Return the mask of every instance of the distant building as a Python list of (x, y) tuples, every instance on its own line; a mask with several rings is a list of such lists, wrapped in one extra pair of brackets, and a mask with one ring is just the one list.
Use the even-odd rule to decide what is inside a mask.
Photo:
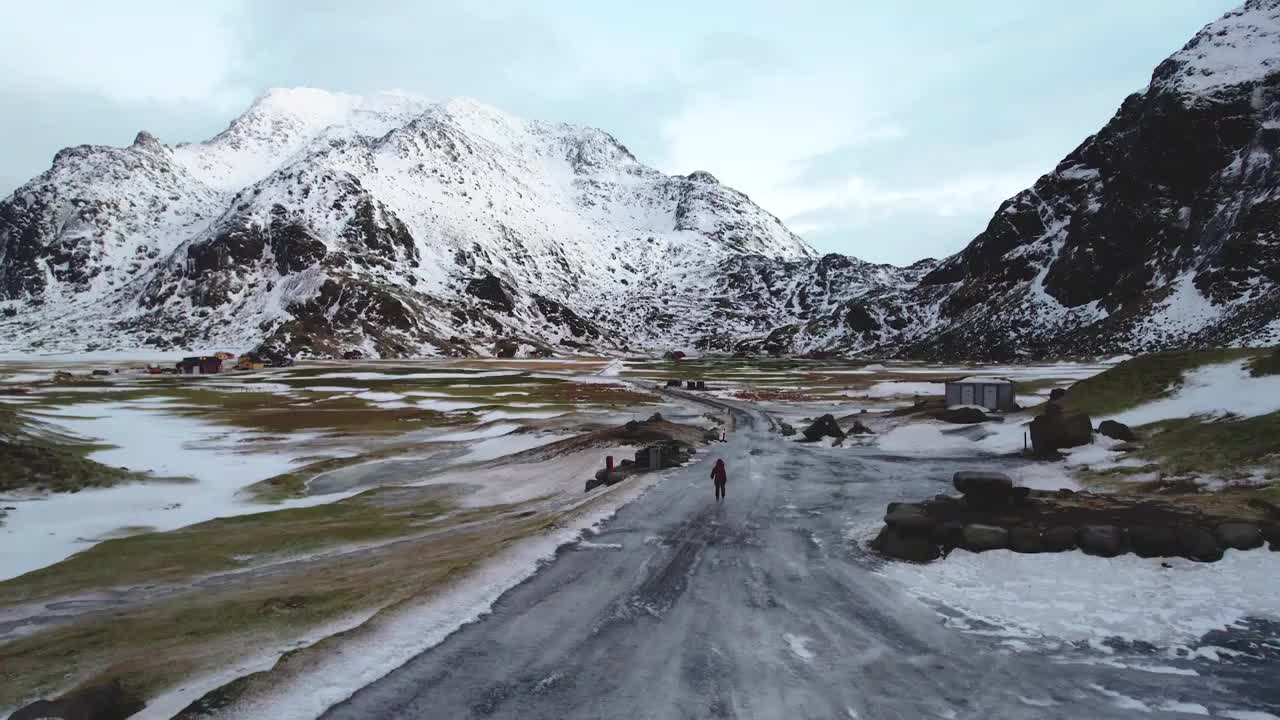
[(946, 382), (945, 389), (946, 407), (967, 406), (980, 406), (993, 411), (1004, 411), (1016, 409), (1015, 386), (1011, 381), (1003, 378), (973, 376)]
[(215, 356), (194, 356), (185, 358), (176, 365), (178, 372), (185, 374), (195, 374), (199, 375), (220, 373), (222, 370), (223, 360)]
[(235, 370), (255, 370), (264, 368), (268, 365), (263, 358), (255, 353), (249, 352), (240, 356), (235, 366)]

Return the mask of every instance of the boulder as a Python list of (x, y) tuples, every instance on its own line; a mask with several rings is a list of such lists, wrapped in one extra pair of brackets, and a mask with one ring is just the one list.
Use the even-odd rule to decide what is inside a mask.
[(919, 533), (928, 535), (935, 524), (935, 520), (926, 514), (925, 510), (921, 506), (913, 504), (892, 504), (884, 518), (885, 523), (903, 533)]
[(41, 700), (19, 709), (9, 716), (10, 720), (33, 720), (49, 718), (57, 718), (67, 720), (123, 720), (137, 713), (145, 707), (145, 703), (133, 694), (125, 690), (118, 679), (80, 689), (53, 701)]
[(1058, 387), (1060, 388), (1054, 388), (1050, 391), (1049, 396), (1050, 401), (1054, 401), (1062, 399), (1066, 394), (1066, 389)]
[(1046, 552), (1062, 552), (1075, 549), (1077, 545), (1076, 541), (1077, 531), (1075, 527), (1062, 525), (1047, 528), (1042, 534), (1041, 539), (1042, 549)]
[(874, 434), (874, 432), (859, 420), (855, 420), (852, 426), (849, 430), (847, 434), (858, 435), (867, 435)]
[(1080, 549), (1087, 554), (1103, 557), (1115, 557), (1125, 552), (1125, 538), (1123, 529), (1113, 525), (1088, 525), (1080, 528), (1077, 538)]
[(940, 548), (926, 535), (902, 533), (893, 527), (886, 526), (872, 543), (872, 548), (889, 557), (915, 562), (928, 562), (936, 559), (941, 556)]
[(965, 502), (976, 508), (993, 508), (1007, 506), (1027, 496), (1030, 490), (1023, 488), (1014, 488), (1012, 479), (1003, 473), (991, 472), (960, 471), (953, 475), (953, 484), (965, 497)]
[(992, 550), (1004, 549), (1008, 547), (1009, 539), (1008, 529), (996, 526), (981, 524), (972, 524), (964, 526), (962, 534), (963, 547), (973, 552), (982, 552)]
[(1176, 533), (1172, 527), (1145, 525), (1139, 525), (1129, 528), (1129, 537), (1130, 545), (1134, 553), (1143, 558), (1162, 557), (1173, 557), (1179, 555), (1179, 545)]
[(1039, 553), (1043, 551), (1040, 531), (1036, 527), (1028, 525), (1013, 527), (1009, 532), (1009, 549), (1015, 552), (1032, 554)]
[(788, 423), (782, 422), (780, 425), (780, 431), (782, 436), (790, 437), (795, 435), (796, 431), (794, 427)]
[(656, 412), (648, 418), (647, 422), (653, 423), (654, 422), (660, 422), (664, 421), (664, 417), (660, 413)]
[(1126, 442), (1133, 442), (1138, 439), (1137, 435), (1128, 425), (1112, 420), (1104, 420), (1098, 427), (1098, 433), (1108, 437)]
[(950, 520), (934, 526), (931, 532), (931, 538), (937, 543), (945, 547), (956, 547), (963, 544), (963, 533), (964, 527), (962, 523), (955, 520)]
[(1253, 523), (1241, 522), (1225, 522), (1215, 527), (1215, 535), (1222, 544), (1228, 547), (1239, 550), (1250, 550), (1260, 547), (1263, 543), (1262, 529)]
[(997, 472), (975, 471), (959, 471), (953, 474), (953, 486), (963, 494), (1008, 496), (1013, 491), (1013, 479), (1006, 474)]
[(1224, 553), (1223, 547), (1213, 533), (1202, 527), (1188, 525), (1176, 528), (1175, 531), (1181, 555), (1193, 560), (1203, 562), (1215, 562), (1221, 559)]
[[(1261, 525), (1261, 531), (1264, 539), (1273, 546), (1280, 543), (1280, 523), (1266, 522)], [(10, 510), (14, 508), (4, 508)]]
[(833, 415), (829, 414), (825, 414), (817, 419), (816, 421), (803, 431), (806, 440), (812, 442), (819, 440), (824, 437), (844, 438), (846, 434), (839, 426)]
[(983, 411), (973, 407), (958, 407), (944, 409), (936, 414), (936, 418), (944, 422), (956, 424), (973, 424), (985, 422), (990, 419)]
[(1092, 442), (1093, 427), (1089, 417), (1086, 413), (1063, 414), (1056, 404), (1050, 403), (1045, 413), (1034, 418), (1029, 427), (1031, 443), (1037, 455), (1054, 455), (1058, 449), (1081, 446)]

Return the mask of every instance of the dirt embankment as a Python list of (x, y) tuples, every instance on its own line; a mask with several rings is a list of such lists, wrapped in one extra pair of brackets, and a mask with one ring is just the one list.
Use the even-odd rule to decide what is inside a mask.
[(671, 422), (656, 414), (644, 421), (632, 421), (620, 426), (597, 430), (557, 441), (502, 458), (503, 464), (512, 463), (537, 462), (556, 458), (596, 448), (624, 446), (641, 446), (666, 441), (673, 441), (692, 446), (703, 443), (709, 430), (701, 427)]

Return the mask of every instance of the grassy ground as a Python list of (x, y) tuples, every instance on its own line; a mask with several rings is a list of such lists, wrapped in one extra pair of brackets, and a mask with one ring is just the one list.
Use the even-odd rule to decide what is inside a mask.
[(1095, 376), (1072, 385), (1061, 403), (1065, 410), (1100, 415), (1115, 413), (1168, 395), (1181, 384), (1184, 372), (1203, 366), (1262, 356), (1268, 351), (1255, 349), (1214, 349), (1206, 350), (1167, 352), (1145, 355), (1123, 362)]
[(1144, 441), (1136, 454), (1153, 462), (1163, 474), (1171, 476), (1208, 475), (1230, 480), (1253, 476), (1258, 469), (1275, 480), (1280, 480), (1280, 412), (1248, 418), (1236, 419), (1221, 419), (1205, 422), (1194, 419), (1181, 419), (1166, 421), (1147, 426)]
[[(167, 532), (141, 534), (104, 541), (61, 562), (0, 583), (0, 597), (11, 603), (64, 595), (98, 587), (123, 586), (146, 582), (173, 582), (215, 572), (232, 570), (273, 557), (284, 557), (340, 545), (407, 535), (428, 525), (447, 510), (447, 491), (439, 488), (405, 489), (376, 489), (330, 504), (221, 518)], [(392, 505), (379, 500), (394, 496), (397, 501)]]
[[(508, 513), (499, 523), (496, 519), (504, 507), (453, 518), (438, 533), (409, 539), (315, 564), (304, 563), (285, 572), (247, 576), (232, 583), (216, 583), (124, 611), (95, 614), (0, 646), (0, 708), (65, 690), (69, 682), (91, 683), (116, 678), (143, 697), (151, 696), (189, 676), (225, 667), (232, 659), (261, 648), (286, 648), (303, 632), (354, 615), (358, 617), (433, 590), (510, 543), (546, 528), (553, 521), (545, 515), (523, 516)], [(219, 558), (232, 549), (223, 545)]]
[(1280, 346), (1273, 349), (1271, 353), (1254, 358), (1250, 364), (1251, 374), (1256, 377), (1280, 374)]

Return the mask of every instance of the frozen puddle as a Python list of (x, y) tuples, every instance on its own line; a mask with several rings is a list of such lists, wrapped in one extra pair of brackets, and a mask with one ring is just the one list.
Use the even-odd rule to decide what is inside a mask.
[[(182, 476), (194, 478), (195, 482), (134, 483), (115, 487), (53, 494), (37, 499), (7, 498), (3, 504), (15, 507), (0, 528), (0, 581), (53, 564), (89, 547), (125, 527), (145, 527), (165, 531), (215, 518), (261, 511), (263, 506), (238, 501), (235, 494), (245, 486), (292, 469), (293, 455), (277, 453), (245, 453), (243, 440), (254, 434), (190, 418), (165, 414), (159, 409), (111, 403), (70, 407), (55, 412), (57, 424), (77, 434), (117, 446), (90, 454), (98, 462), (139, 471), (149, 470), (157, 476)], [(272, 507), (276, 508), (330, 502), (338, 498), (329, 495), (321, 500), (307, 499)]]

